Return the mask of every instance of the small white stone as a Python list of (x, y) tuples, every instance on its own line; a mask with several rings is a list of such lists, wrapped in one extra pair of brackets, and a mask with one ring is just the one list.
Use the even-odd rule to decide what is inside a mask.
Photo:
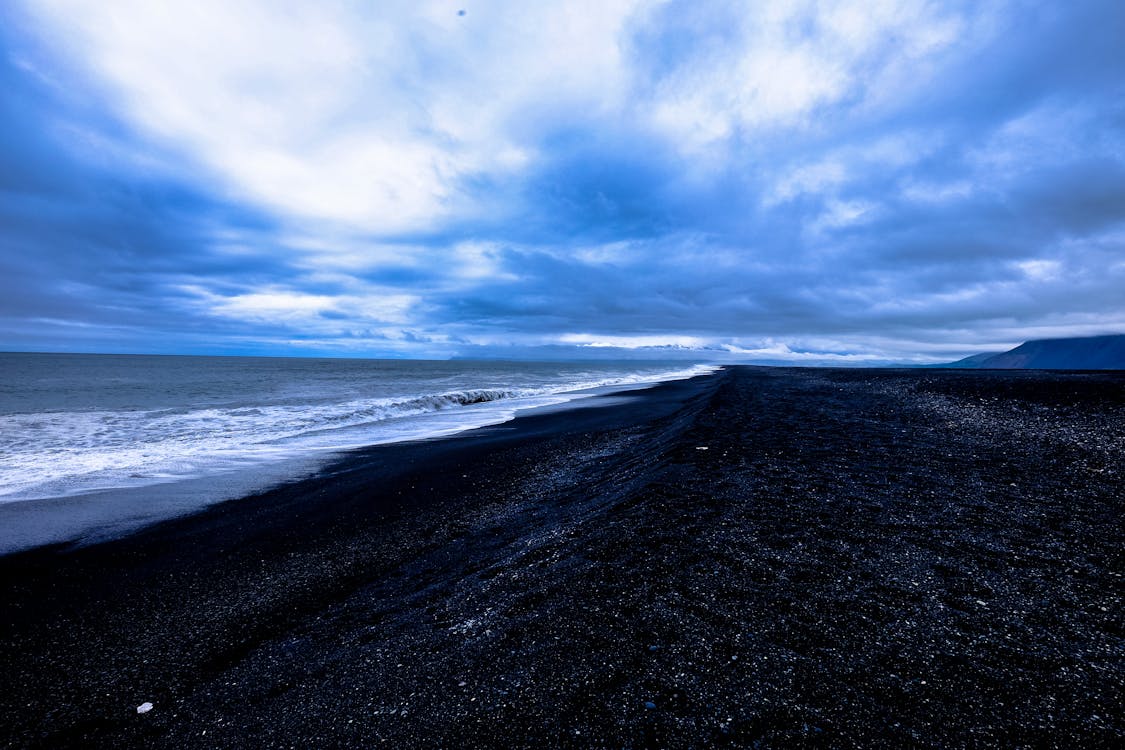
[(148, 712), (153, 709), (153, 703), (149, 702), (145, 702), (138, 706), (136, 710), (138, 714), (143, 714)]

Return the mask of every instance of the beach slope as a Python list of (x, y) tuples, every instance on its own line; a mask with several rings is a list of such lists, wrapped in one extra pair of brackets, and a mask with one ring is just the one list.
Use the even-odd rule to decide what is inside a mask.
[(0, 559), (1, 738), (14, 747), (460, 746), (539, 747), (825, 746), (838, 747), (1044, 746), (1111, 747), (1125, 742), (1125, 654), (1122, 463), (1125, 447), (1125, 378), (1118, 374), (889, 370), (797, 370), (741, 367), (632, 394), (623, 402), (524, 418), (453, 439), (359, 451), (320, 475), (104, 544), (45, 548)]

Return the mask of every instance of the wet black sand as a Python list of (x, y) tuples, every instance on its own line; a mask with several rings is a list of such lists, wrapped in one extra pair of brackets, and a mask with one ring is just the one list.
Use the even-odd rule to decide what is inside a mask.
[(149, 529), (122, 540), (79, 549), (49, 548), (0, 559), (0, 737), (8, 746), (355, 747), (637, 747), (652, 746), (1121, 747), (1125, 742), (1125, 379), (1122, 375), (927, 371), (850, 371), (732, 368), (717, 376), (661, 386), (626, 404), (525, 419), (464, 438), (363, 451), (321, 476)]

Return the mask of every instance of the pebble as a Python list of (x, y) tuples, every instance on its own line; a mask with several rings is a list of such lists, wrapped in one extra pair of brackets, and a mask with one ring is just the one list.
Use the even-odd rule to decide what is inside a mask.
[(138, 714), (143, 714), (148, 712), (153, 709), (153, 703), (149, 702), (144, 702), (138, 706), (136, 710)]
[(656, 708), (656, 704), (655, 703), (650, 701), (646, 701), (644, 705), (646, 709), (652, 710)]

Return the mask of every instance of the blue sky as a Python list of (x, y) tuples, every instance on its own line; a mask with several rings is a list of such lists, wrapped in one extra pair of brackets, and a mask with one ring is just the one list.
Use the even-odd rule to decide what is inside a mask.
[(865, 0), (722, 2), (302, 2), (13, 0), (0, 9), (0, 349), (364, 356), (660, 357), (854, 364), (946, 360), (1035, 338), (1125, 331), (1125, 3), (1115, 0), (948, 2)]

